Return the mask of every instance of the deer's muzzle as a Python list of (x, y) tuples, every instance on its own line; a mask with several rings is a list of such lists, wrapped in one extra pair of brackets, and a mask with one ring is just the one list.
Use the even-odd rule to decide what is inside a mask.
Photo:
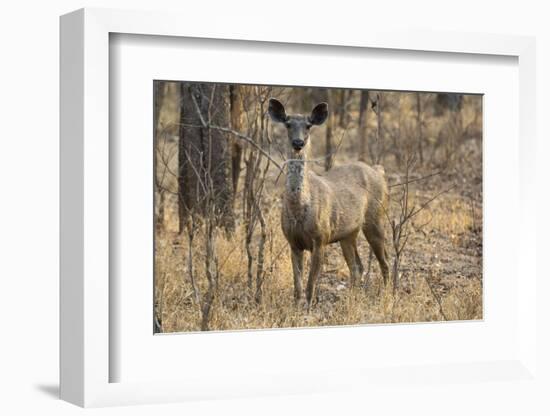
[(300, 150), (304, 147), (305, 143), (304, 140), (299, 139), (295, 139), (293, 140), (292, 141), (292, 147), (296, 150)]

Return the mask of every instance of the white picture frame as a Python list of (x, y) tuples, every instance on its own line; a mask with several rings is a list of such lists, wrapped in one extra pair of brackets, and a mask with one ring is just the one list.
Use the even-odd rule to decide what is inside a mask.
[[(207, 26), (177, 14), (97, 9), (83, 9), (61, 17), (61, 337), (60, 341), (61, 381), (60, 397), (81, 407), (163, 402), (222, 397), (243, 397), (274, 394), (316, 393), (393, 383), (396, 378), (402, 380), (411, 375), (422, 383), (456, 380), (477, 383), (487, 379), (537, 382), (536, 347), (536, 304), (535, 235), (536, 225), (533, 175), (535, 171), (535, 43), (534, 38), (484, 34), (382, 31), (374, 29), (359, 34), (351, 30), (310, 35), (298, 28), (287, 28), (280, 32), (275, 25), (265, 24), (241, 30), (247, 36), (235, 34), (229, 22), (222, 19)], [(503, 55), (517, 58), (519, 70), (519, 200), (520, 224), (518, 228), (516, 273), (523, 272), (517, 290), (517, 348), (506, 359), (466, 363), (417, 364), (414, 369), (370, 368), (368, 372), (359, 364), (357, 369), (333, 369), (320, 378), (317, 373), (284, 372), (257, 379), (232, 383), (233, 375), (219, 374), (215, 383), (205, 377), (174, 381), (110, 382), (110, 363), (116, 359), (109, 347), (110, 302), (109, 291), (110, 260), (109, 255), (109, 173), (112, 168), (109, 152), (109, 36), (113, 33), (178, 37), (270, 42), (285, 44), (320, 45), (461, 54)]]

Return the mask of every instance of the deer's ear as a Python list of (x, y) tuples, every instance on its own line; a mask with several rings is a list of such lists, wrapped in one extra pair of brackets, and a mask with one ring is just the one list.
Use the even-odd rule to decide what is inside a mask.
[(313, 109), (309, 118), (310, 123), (314, 125), (320, 125), (324, 123), (328, 117), (328, 104), (326, 103), (321, 103), (316, 105), (314, 109)]
[(287, 117), (283, 104), (277, 100), (273, 98), (272, 97), (269, 101), (269, 105), (268, 112), (273, 122), (278, 122), (283, 123), (287, 121)]

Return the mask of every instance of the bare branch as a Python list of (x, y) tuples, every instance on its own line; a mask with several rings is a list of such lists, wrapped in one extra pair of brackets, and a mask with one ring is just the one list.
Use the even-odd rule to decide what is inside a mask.
[(443, 170), (439, 170), (441, 171), (434, 172), (430, 174), (417, 178), (409, 180), (405, 182), (395, 183), (397, 184), (388, 185), (388, 188), (392, 188), (394, 187), (406, 185), (425, 180), (443, 173)]

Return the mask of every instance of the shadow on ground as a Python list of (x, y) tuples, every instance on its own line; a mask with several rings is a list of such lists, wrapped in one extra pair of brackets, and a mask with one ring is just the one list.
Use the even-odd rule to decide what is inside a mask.
[(59, 399), (59, 385), (57, 384), (37, 384), (39, 385), (35, 385), (36, 390), (40, 391), (41, 392), (45, 395), (50, 397), (51, 398), (55, 399)]

